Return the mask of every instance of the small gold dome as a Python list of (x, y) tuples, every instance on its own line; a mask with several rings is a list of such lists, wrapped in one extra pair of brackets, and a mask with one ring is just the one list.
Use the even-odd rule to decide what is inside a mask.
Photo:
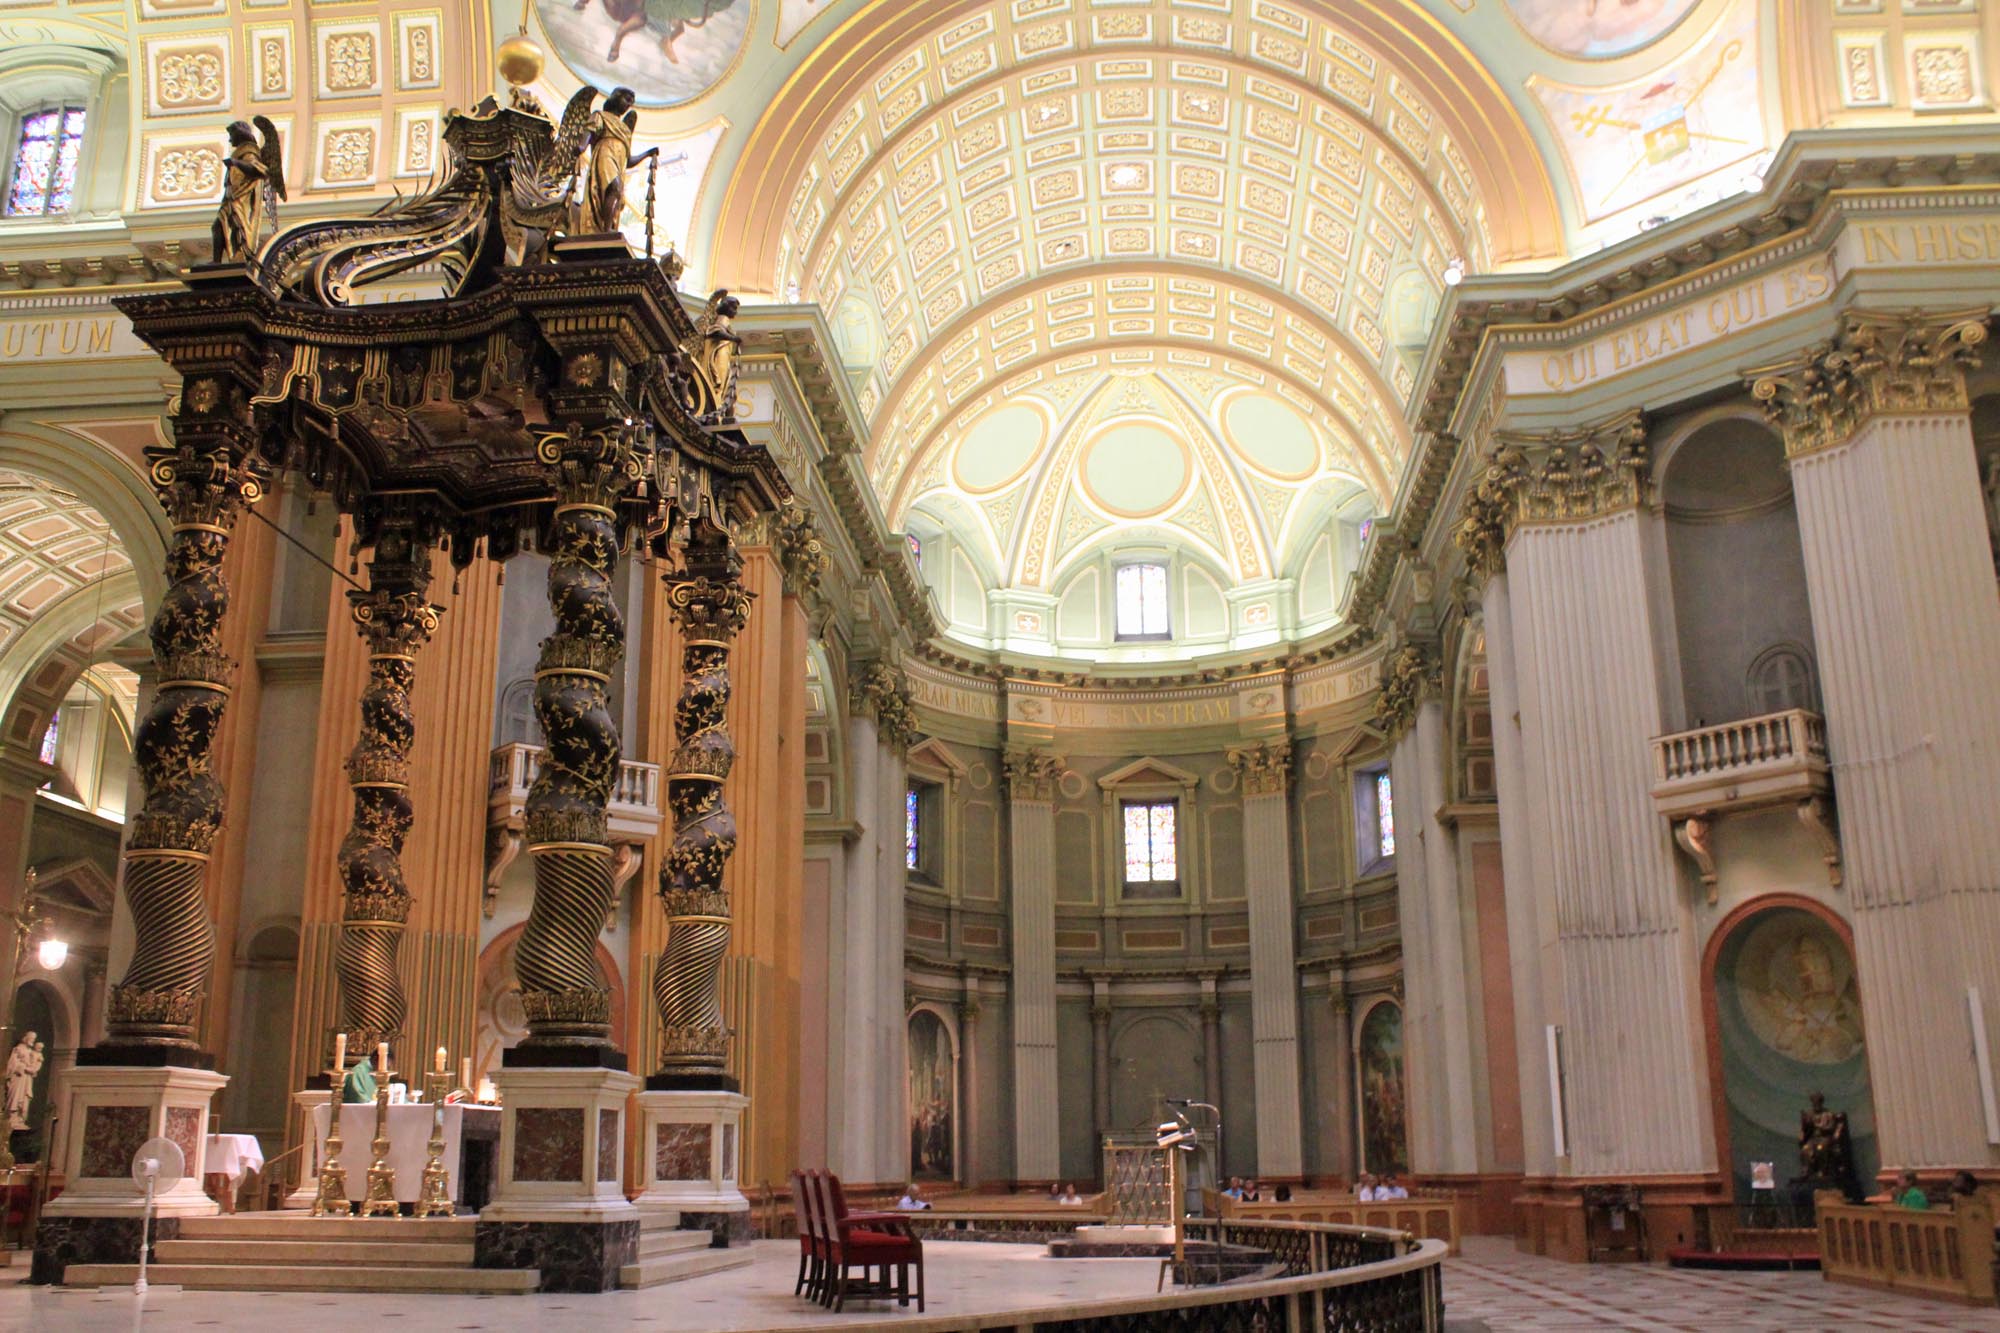
[(518, 34), (503, 41), (496, 50), (496, 69), (510, 85), (521, 86), (531, 83), (540, 77), (544, 67), (544, 54), (540, 47), (524, 34)]

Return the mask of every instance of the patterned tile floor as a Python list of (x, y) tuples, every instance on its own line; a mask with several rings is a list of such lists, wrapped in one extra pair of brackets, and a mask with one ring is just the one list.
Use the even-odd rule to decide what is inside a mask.
[(1446, 1263), (1447, 1333), (1524, 1333), (1528, 1330), (1692, 1330), (1702, 1333), (1819, 1330), (2000, 1330), (2000, 1312), (1971, 1310), (1944, 1302), (1895, 1296), (1827, 1282), (1817, 1272), (1723, 1273), (1625, 1265), (1578, 1266), (1519, 1253), (1505, 1238), (1469, 1237), (1460, 1258)]

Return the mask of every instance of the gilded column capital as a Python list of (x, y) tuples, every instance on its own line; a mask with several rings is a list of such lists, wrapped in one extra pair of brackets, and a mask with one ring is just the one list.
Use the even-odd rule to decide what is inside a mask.
[(1008, 785), (1010, 798), (1015, 801), (1053, 802), (1057, 784), (1063, 771), (1062, 759), (1047, 750), (1029, 747), (1019, 747), (1007, 751), (1003, 757), (1003, 769)]
[(1978, 349), (1987, 339), (1985, 307), (1949, 312), (1897, 312), (1849, 311), (1842, 316), (1842, 328), (1833, 338), (1784, 361), (1744, 373), (1753, 395), (1782, 436), (1788, 458), (1841, 447), (1871, 418), (1889, 415), (1966, 413), (1970, 408), (1964, 372), (1978, 361)]
[(1506, 544), (1519, 525), (1578, 523), (1649, 505), (1654, 494), (1651, 459), (1642, 416), (1635, 410), (1578, 427), (1535, 432), (1496, 431), (1496, 448), (1466, 493), (1452, 538), (1481, 582), (1504, 570)]
[(917, 728), (913, 700), (906, 674), (899, 668), (878, 660), (867, 664), (856, 673), (850, 687), (850, 709), (854, 713), (875, 719), (880, 737), (898, 749), (906, 749), (915, 736)]
[(1427, 696), (1442, 691), (1442, 669), (1435, 652), (1418, 643), (1408, 643), (1384, 662), (1374, 721), (1392, 744), (1401, 738), (1413, 724), (1420, 705)]
[(769, 516), (769, 535), (782, 571), (785, 589), (790, 594), (804, 598), (816, 597), (830, 564), (830, 556), (817, 531), (811, 512), (795, 501), (790, 501)]
[(1226, 759), (1238, 776), (1244, 796), (1283, 794), (1288, 790), (1291, 772), (1292, 758), (1289, 746), (1261, 742), (1255, 745), (1228, 750)]

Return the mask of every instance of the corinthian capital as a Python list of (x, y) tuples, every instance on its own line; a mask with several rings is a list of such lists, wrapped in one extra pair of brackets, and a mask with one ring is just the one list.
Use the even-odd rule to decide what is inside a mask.
[(1283, 794), (1288, 788), (1292, 759), (1288, 745), (1259, 744), (1231, 750), (1225, 756), (1239, 778), (1244, 796)]
[(869, 663), (854, 676), (850, 691), (850, 707), (853, 712), (871, 717), (876, 721), (880, 737), (899, 749), (906, 748), (916, 735), (916, 718), (912, 694), (905, 672), (887, 663), (877, 661)]
[(1010, 797), (1016, 801), (1054, 801), (1056, 785), (1063, 771), (1061, 758), (1046, 750), (1023, 747), (1008, 750), (1003, 757), (1003, 768), (1009, 787)]
[(1745, 373), (1752, 392), (1783, 437), (1787, 456), (1794, 457), (1841, 446), (1875, 416), (1966, 412), (1969, 407), (1964, 371), (1978, 360), (1977, 348), (1987, 340), (1987, 309), (1979, 308), (1944, 313), (1847, 311), (1835, 337), (1788, 360)]
[(1392, 743), (1400, 739), (1414, 722), (1419, 707), (1425, 697), (1441, 688), (1441, 666), (1434, 653), (1415, 643), (1405, 645), (1384, 663), (1375, 716), (1376, 724)]

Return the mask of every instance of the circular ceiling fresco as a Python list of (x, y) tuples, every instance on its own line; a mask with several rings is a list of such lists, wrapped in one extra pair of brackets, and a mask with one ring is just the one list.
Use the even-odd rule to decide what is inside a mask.
[(606, 90), (622, 85), (634, 89), (639, 106), (659, 107), (678, 105), (700, 96), (727, 75), (743, 51), (754, 14), (755, 0), (536, 0), (536, 15), (556, 54), (579, 78)]
[(1610, 58), (1641, 49), (1667, 33), (1699, 4), (1701, 0), (1506, 0), (1512, 15), (1532, 39), (1560, 54), (1582, 58)]

